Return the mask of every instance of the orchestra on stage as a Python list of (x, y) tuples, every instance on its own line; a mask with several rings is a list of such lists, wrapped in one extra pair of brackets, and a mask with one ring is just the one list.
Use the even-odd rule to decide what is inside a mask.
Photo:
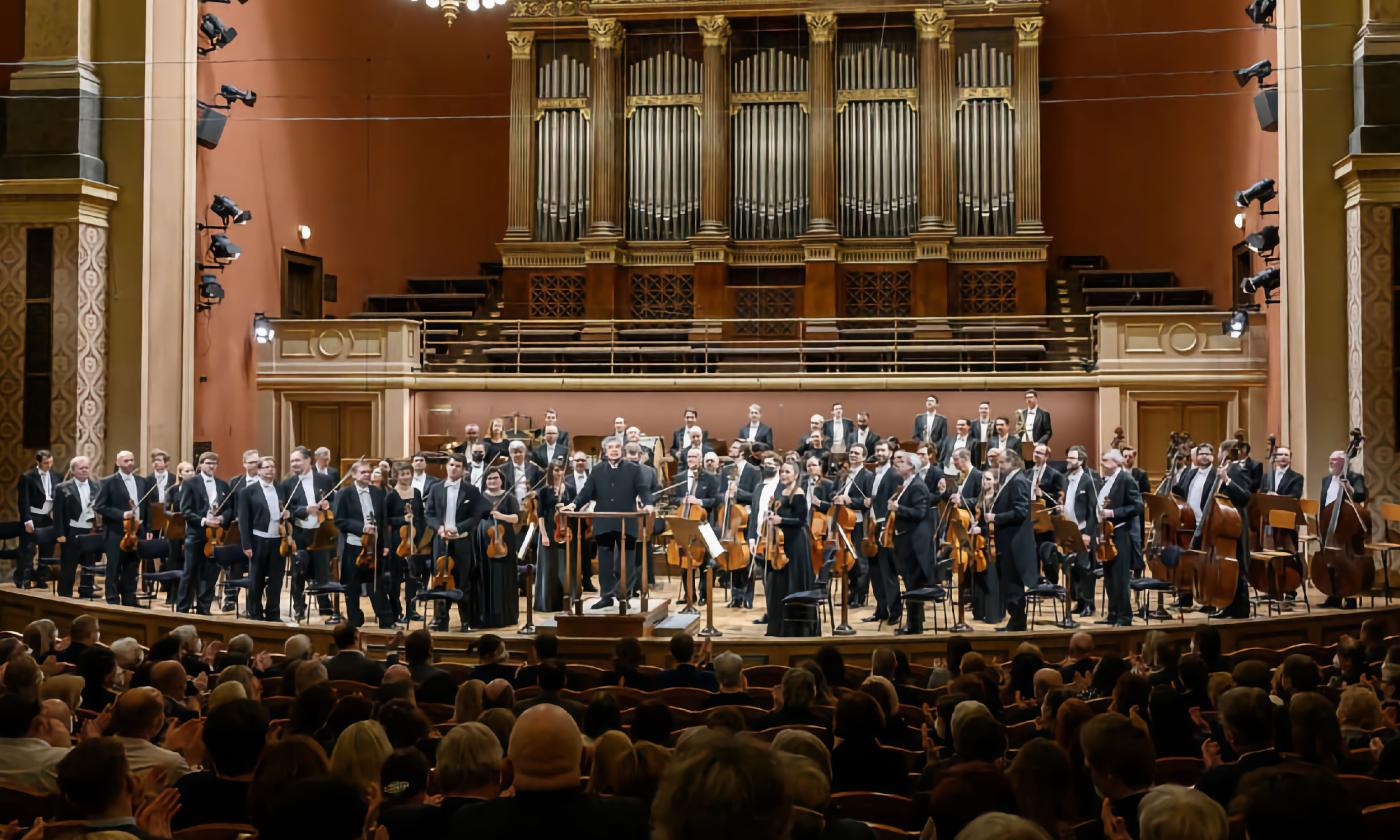
[(904, 437), (875, 431), (870, 414), (834, 403), (789, 450), (754, 403), (729, 439), (706, 429), (696, 408), (686, 407), (671, 435), (646, 434), (619, 415), (606, 436), (569, 435), (552, 409), (537, 429), (501, 418), (465, 425), (463, 439), (401, 461), (351, 461), (342, 477), (327, 448), (294, 447), (285, 459), (248, 449), (231, 471), (213, 451), (173, 466), (166, 451), (152, 451), (145, 475), (129, 450), (115, 454), (115, 472), (99, 479), (88, 457), (74, 457), (60, 475), (49, 452), (41, 450), (19, 480), (20, 542), (14, 582), (20, 588), (52, 587), (54, 594), (134, 607), (160, 600), (175, 612), (211, 615), (215, 609), (260, 621), (374, 622), (386, 630), (419, 620), (436, 630), (506, 629), (520, 624), (522, 593), (527, 614), (634, 612), (654, 587), (657, 567), (679, 569), (678, 605), (691, 614), (704, 607), (710, 632), (714, 607), (748, 611), (768, 636), (850, 635), (848, 610), (875, 607), (859, 621), (901, 635), (968, 629), (966, 617), (1009, 631), (1024, 631), (1046, 610), (1065, 629), (1083, 620), (1120, 627), (1196, 609), (1224, 619), (1310, 608), (1309, 586), (1326, 595), (1323, 606), (1349, 608), (1376, 583), (1367, 545), (1366, 483), (1349, 466), (1361, 443), (1360, 433), (1334, 454), (1313, 501), (1287, 447), (1270, 438), (1268, 455), (1256, 462), (1242, 433), (1217, 445), (1174, 432), (1166, 446), (1165, 473), (1154, 487), (1119, 429), (1095, 464), (1082, 441), (1056, 451), (1051, 415), (1032, 388), (1011, 416), (995, 416), (985, 401), (974, 418), (948, 418), (930, 394)]

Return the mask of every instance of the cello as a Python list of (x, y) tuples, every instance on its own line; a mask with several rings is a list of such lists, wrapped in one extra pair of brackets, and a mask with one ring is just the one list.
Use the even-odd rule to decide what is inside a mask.
[(1347, 467), (1356, 456), (1364, 439), (1359, 429), (1353, 429), (1346, 451), (1341, 475), (1332, 477), (1333, 482), (1340, 482), (1337, 497), (1322, 509), (1318, 517), (1321, 530), (1318, 549), (1312, 557), (1309, 577), (1317, 588), (1332, 599), (1353, 598), (1373, 588), (1375, 575), (1374, 563), (1364, 547), (1367, 530), (1367, 520), (1362, 506), (1353, 500), (1351, 484), (1347, 475)]
[(1195, 553), (1196, 565), (1196, 599), (1203, 604), (1223, 609), (1233, 603), (1238, 588), (1240, 565), (1238, 554), (1238, 541), (1243, 531), (1243, 522), (1240, 512), (1223, 492), (1221, 482), (1229, 482), (1228, 472), (1236, 453), (1237, 441), (1232, 438), (1222, 442), (1220, 449), (1221, 463), (1217, 471), (1226, 475), (1217, 478), (1213, 493), (1204, 501), (1202, 514), (1196, 526), (1194, 544), (1200, 547)]

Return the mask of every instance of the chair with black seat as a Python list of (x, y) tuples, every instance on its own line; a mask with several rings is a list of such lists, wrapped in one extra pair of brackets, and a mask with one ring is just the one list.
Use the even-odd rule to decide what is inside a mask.
[[(8, 543), (12, 541), (18, 541), (24, 533), (23, 524), (17, 521), (5, 521), (0, 523), (0, 543)], [(13, 546), (5, 545), (0, 551), (0, 557), (18, 561), (18, 545)]]
[(1056, 625), (1061, 624), (1061, 606), (1066, 598), (1066, 590), (1062, 585), (1046, 582), (1042, 582), (1026, 589), (1025, 595), (1026, 603), (1030, 610), (1030, 618), (1032, 625), (1039, 620), (1041, 604), (1050, 603)]
[[(157, 583), (169, 594), (174, 592), (184, 575), (183, 570), (171, 568), (173, 547), (164, 537), (141, 541), (138, 545), (138, 554), (141, 560), (143, 569), (147, 567), (147, 561), (153, 564), (157, 561), (163, 561), (161, 570), (141, 573), (142, 591), (137, 595), (140, 600), (152, 601), (156, 597), (155, 588)], [(176, 608), (173, 598), (166, 601), (172, 611)]]
[[(942, 606), (944, 617), (944, 627), (950, 626), (948, 607), (949, 598), (945, 588), (937, 584), (907, 591), (902, 594), (901, 599), (905, 603), (904, 610), (907, 616), (912, 604), (917, 605), (920, 610), (925, 602)], [(939, 632), (938, 609), (930, 610), (934, 633)]]
[[(1168, 593), (1174, 592), (1176, 588), (1172, 583), (1144, 575), (1130, 580), (1129, 587), (1136, 597), (1144, 593), (1157, 593), (1163, 597)], [(1150, 599), (1135, 598), (1143, 608), (1138, 610), (1138, 614), (1143, 618), (1145, 623), (1149, 625), (1155, 611), (1150, 608), (1148, 603)], [(1184, 623), (1184, 611), (1179, 611), (1180, 620)]]
[(33, 536), (37, 547), (37, 554), (35, 568), (36, 574), (41, 570), (52, 587), (52, 591), (56, 595), (60, 563), (58, 538), (61, 534), (60, 526), (49, 526), (36, 529)]
[[(75, 539), (75, 546), (80, 558), (79, 571), (94, 578), (101, 577), (105, 578), (107, 574), (107, 567), (105, 563), (95, 562), (94, 558), (104, 558), (103, 534), (98, 533), (79, 534)], [(98, 600), (98, 588), (94, 579), (92, 594), (84, 600)], [(85, 564), (81, 559), (86, 559)]]
[[(232, 545), (221, 545), (214, 549), (214, 559), (216, 564), (223, 569), (224, 573), (222, 584), (223, 589), (222, 593), (224, 600), (228, 599), (230, 590), (242, 590), (246, 591), (251, 587), (252, 579), (249, 575), (239, 578), (231, 578), (233, 564), (244, 557), (241, 543)], [(240, 616), (236, 591), (233, 598), (235, 609), (235, 618)]]
[[(415, 594), (414, 601), (421, 605), (418, 611), (423, 621), (423, 627), (426, 629), (430, 621), (429, 617), (430, 613), (429, 604), (434, 603), (443, 604), (444, 615), (450, 615), (452, 608), (463, 600), (465, 594), (462, 589), (450, 588), (442, 589), (427, 589), (421, 590)], [(342, 585), (341, 591), (345, 591)]]
[[(821, 636), (822, 609), (825, 605), (831, 625), (835, 624), (834, 613), (830, 593), (832, 564), (826, 562), (823, 566), (811, 589), (792, 593), (783, 598), (785, 621), (805, 630), (810, 628), (812, 632), (798, 635)], [(791, 610), (792, 606), (802, 608), (800, 612)]]

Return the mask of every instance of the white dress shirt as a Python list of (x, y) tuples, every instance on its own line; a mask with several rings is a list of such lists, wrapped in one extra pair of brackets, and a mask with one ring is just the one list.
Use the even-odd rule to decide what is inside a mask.
[(119, 473), (122, 481), (127, 491), (130, 501), (137, 502), (140, 495), (137, 490), (137, 487), (134, 475), (127, 473)]
[(934, 418), (937, 413), (928, 413), (926, 412), (924, 416), (925, 418), (923, 442), (928, 443), (932, 443), (932, 428), (934, 424)]
[(1078, 485), (1084, 474), (1083, 469), (1067, 474), (1064, 502), (1066, 510), (1076, 517), (1076, 522), (1081, 531), (1085, 529), (1088, 521), (1079, 519), (1076, 502)]
[(1204, 505), (1204, 490), (1211, 473), (1209, 468), (1198, 469), (1189, 486), (1188, 495), (1188, 504), (1198, 518), (1201, 516)]
[(278, 499), (275, 486), (271, 483), (259, 480), (259, 484), (264, 500), (269, 512), (269, 525), (267, 530), (254, 529), (253, 535), (268, 539), (275, 539), (279, 537), (278, 526), (280, 515), (280, 503)]
[(77, 519), (70, 520), (69, 525), (81, 529), (85, 529), (91, 526), (93, 522), (94, 513), (92, 505), (91, 490), (88, 481), (77, 481), (76, 483), (81, 503), (81, 511)]
[(1111, 476), (1106, 477), (1098, 495), (1098, 504), (1100, 508), (1107, 508), (1106, 503), (1110, 490), (1117, 479), (1125, 470), (1120, 469)]
[(1027, 408), (1025, 414), (1023, 438), (1026, 441), (1034, 441), (1034, 423), (1037, 415), (1038, 409), (1032, 408)]
[(425, 492), (427, 473), (415, 473), (412, 478), (411, 484), (412, 488), (418, 490), (420, 494)]
[(36, 507), (31, 505), (29, 513), (36, 515), (46, 515), (51, 512), (52, 506), (53, 491), (51, 478), (51, 474), (46, 471), (40, 471), (39, 475), (44, 497), (42, 504)]
[(766, 516), (770, 509), (770, 505), (779, 485), (779, 478), (775, 476), (774, 478), (765, 480), (761, 486), (758, 506), (754, 511), (753, 515), (759, 517), (761, 526), (761, 518)]
[[(368, 486), (362, 488), (358, 487), (355, 488), (358, 496), (362, 514), (362, 520), (367, 526), (373, 522), (373, 505)], [(348, 545), (362, 546), (361, 536), (347, 532), (346, 538)]]
[(207, 516), (214, 516), (214, 511), (218, 504), (217, 493), (217, 484), (213, 477), (206, 475), (202, 475), (202, 478), (209, 506)]
[(118, 736), (117, 740), (121, 743), (126, 753), (129, 769), (132, 774), (137, 776), (152, 768), (160, 768), (166, 771), (166, 782), (172, 783), (190, 772), (190, 767), (179, 753), (162, 748), (144, 739), (139, 738)]
[(444, 483), (445, 495), (444, 527), (456, 530), (457, 526), (456, 518), (460, 488), (460, 481), (450, 481)]
[(746, 440), (752, 441), (756, 440), (759, 424), (750, 422), (745, 437)]
[(986, 444), (991, 428), (991, 421), (989, 420), (984, 422), (980, 423), (979, 441)]
[(152, 479), (157, 490), (157, 501), (162, 504), (165, 503), (167, 494), (167, 487), (170, 486), (168, 472), (153, 472)]
[(308, 510), (308, 515), (297, 522), (298, 527), (306, 529), (316, 529), (319, 524), (317, 516), (310, 513), (311, 508), (319, 503), (315, 490), (314, 479), (315, 475), (314, 471), (309, 471), (299, 477), (299, 481)]
[(1335, 475), (1330, 475), (1331, 479), (1328, 484), (1328, 490), (1323, 505), (1325, 506), (1332, 503), (1338, 497), (1341, 487), (1341, 482), (1345, 478)]
[(1277, 468), (1274, 470), (1273, 491), (1276, 495), (1279, 491), (1279, 488), (1284, 477), (1286, 470), (1284, 469)]
[(50, 745), (40, 738), (16, 738), (0, 738), (0, 783), (13, 786), (50, 793), (57, 793), (57, 765), (70, 750)]

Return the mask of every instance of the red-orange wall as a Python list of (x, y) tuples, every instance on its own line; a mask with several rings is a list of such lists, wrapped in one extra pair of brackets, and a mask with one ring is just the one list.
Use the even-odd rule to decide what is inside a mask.
[[(10, 75), (17, 69), (16, 63), (22, 60), (24, 55), (25, 4), (19, 0), (7, 0), (0, 3), (0, 92), (5, 92), (9, 90)], [(4, 140), (0, 140), (1, 147)]]
[[(1277, 176), (1277, 134), (1260, 131), (1253, 107), (1254, 84), (1242, 91), (1229, 71), (1275, 56), (1274, 31), (1251, 26), (1239, 3), (1214, 0), (1177, 0), (1168, 3), (1114, 0), (1070, 0), (1046, 5), (1041, 76), (1053, 81), (1042, 110), (1043, 211), (1047, 230), (1054, 238), (1052, 255), (1104, 254), (1113, 268), (1174, 269), (1184, 285), (1211, 288), (1217, 306), (1231, 305), (1230, 248), (1244, 237), (1233, 225), (1233, 193), (1263, 178)], [(1114, 35), (1206, 29), (1226, 31), (1152, 35)]]
[[(326, 312), (342, 316), (361, 309), (367, 293), (402, 291), (405, 277), (473, 273), (479, 261), (497, 258), (493, 244), (504, 230), (509, 59), (503, 11), (464, 15), (448, 30), (438, 12), (404, 0), (264, 1), (208, 8), (240, 31), (234, 44), (201, 63), (201, 89), (207, 100), (223, 81), (259, 91), (256, 109), (236, 108), (219, 149), (198, 154), (201, 196), (225, 191), (256, 217), (232, 233), (244, 256), (226, 275), (227, 300), (199, 322), (196, 346), (197, 371), (195, 437), (230, 452), (255, 439), (253, 355), (249, 334), (253, 312), (279, 313), (278, 271), (281, 248), (300, 249), (295, 226), (309, 224), (314, 234), (304, 250), (324, 257), (326, 271), (340, 277), (339, 301)], [(1273, 54), (1272, 33), (1250, 28), (1237, 3), (1197, 0), (1161, 3), (1115, 0), (1065, 0), (1047, 4), (1041, 75), (1055, 79), (1043, 110), (1043, 215), (1057, 254), (1105, 254), (1115, 267), (1173, 268), (1187, 285), (1208, 286), (1228, 305), (1230, 247), (1240, 236), (1231, 224), (1233, 191), (1276, 173), (1275, 135), (1259, 132), (1248, 91), (1240, 92), (1228, 71)], [(475, 116), (475, 120), (288, 122), (288, 116)], [(1065, 77), (1207, 70), (1201, 75), (1092, 80)], [(1218, 27), (1232, 31), (1149, 37), (1099, 35)], [(1135, 99), (1179, 93), (1188, 99)], [(696, 396), (708, 406), (720, 395)]]

